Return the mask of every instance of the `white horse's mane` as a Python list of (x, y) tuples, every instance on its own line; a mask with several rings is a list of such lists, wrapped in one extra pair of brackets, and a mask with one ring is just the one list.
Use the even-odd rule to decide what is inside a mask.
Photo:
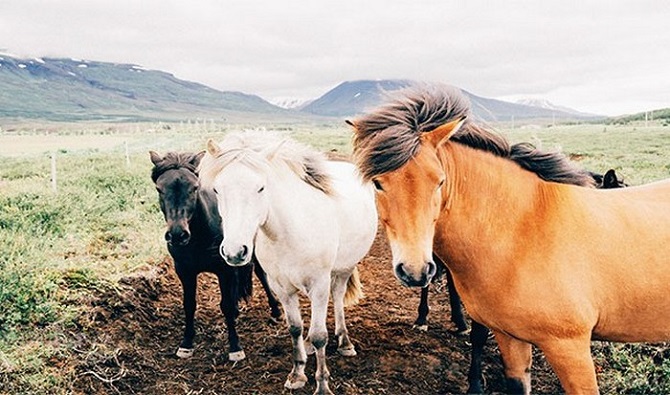
[(200, 178), (205, 185), (212, 182), (218, 173), (231, 163), (237, 161), (243, 161), (261, 170), (266, 166), (278, 168), (285, 166), (305, 182), (317, 189), (329, 195), (333, 194), (330, 178), (325, 170), (325, 164), (326, 158), (324, 154), (304, 144), (297, 142), (289, 137), (273, 131), (243, 131), (229, 133), (218, 143), (219, 151), (215, 156), (209, 153), (202, 159), (199, 169)]

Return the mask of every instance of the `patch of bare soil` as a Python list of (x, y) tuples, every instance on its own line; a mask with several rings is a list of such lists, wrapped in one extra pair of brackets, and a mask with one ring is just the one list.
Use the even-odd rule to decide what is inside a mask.
[[(93, 394), (311, 394), (314, 390), (315, 359), (311, 355), (306, 368), (309, 381), (305, 388), (291, 391), (284, 388), (283, 384), (292, 367), (291, 342), (285, 323), (272, 325), (266, 298), (255, 278), (253, 298), (245, 305), (238, 321), (238, 330), (247, 358), (237, 363), (227, 361), (227, 340), (223, 317), (218, 307), (219, 293), (214, 276), (201, 275), (198, 290), (198, 310), (196, 314), (196, 349), (192, 358), (183, 360), (176, 357), (175, 352), (182, 338), (183, 324), (181, 289), (170, 260), (166, 259), (148, 272), (125, 278), (118, 289), (108, 290), (93, 299), (89, 315), (81, 319), (81, 331), (77, 333), (70, 363), (77, 379), (70, 386), (75, 393)], [(366, 297), (358, 305), (347, 308), (347, 324), (358, 353), (354, 358), (337, 354), (331, 307), (329, 321), (330, 338), (327, 350), (332, 390), (337, 394), (441, 394), (462, 393), (466, 390), (470, 348), (467, 337), (452, 336), (448, 298), (444, 283), (431, 286), (430, 299), (429, 331), (421, 332), (412, 328), (419, 300), (419, 290), (401, 287), (391, 272), (390, 253), (381, 231), (370, 252), (359, 267)], [(490, 340), (485, 351), (484, 366), (487, 394), (504, 392), (503, 368), (495, 342)], [(536, 353), (533, 366), (533, 393), (561, 393), (557, 379), (540, 354)], [(309, 320), (307, 300), (303, 299), (303, 316), (307, 326)]]

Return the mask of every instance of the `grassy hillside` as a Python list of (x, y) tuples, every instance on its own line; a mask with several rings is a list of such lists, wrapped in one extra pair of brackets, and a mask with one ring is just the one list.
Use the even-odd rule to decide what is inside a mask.
[(610, 118), (608, 121), (609, 124), (618, 124), (625, 125), (630, 124), (635, 122), (642, 123), (640, 122), (651, 121), (660, 122), (664, 126), (670, 126), (670, 108), (666, 108), (662, 109), (658, 109), (647, 113), (643, 112), (635, 114), (625, 116)]
[[(148, 123), (142, 130), (112, 132), (106, 127), (55, 131), (37, 150), (35, 143), (42, 135), (0, 135), (0, 147), (11, 145), (14, 155), (0, 152), (0, 302), (4, 308), (0, 318), (0, 394), (65, 394), (75, 377), (67, 361), (73, 358), (87, 358), (91, 356), (76, 346), (79, 333), (95, 319), (95, 312), (85, 308), (94, 296), (102, 291), (115, 292), (120, 277), (154, 265), (166, 254), (161, 236), (163, 229), (155, 192), (149, 176), (150, 164), (146, 150), (201, 150), (208, 137), (219, 138), (230, 129), (199, 129), (176, 124), (160, 129)], [(667, 128), (636, 128), (593, 125), (503, 131), (512, 141), (532, 141), (546, 149), (560, 147), (590, 169), (601, 172), (613, 167), (632, 185), (670, 177), (670, 135)], [(670, 393), (670, 364), (666, 357), (670, 349), (667, 344), (649, 345), (624, 345), (594, 343), (593, 349), (599, 366), (608, 367), (598, 375), (603, 393)], [(325, 151), (350, 152), (350, 134), (346, 126), (338, 124), (281, 126), (288, 133)], [(50, 181), (50, 153), (57, 152), (58, 192), (52, 191)]]
[(2, 56), (0, 60), (0, 117), (49, 119), (54, 120), (94, 120), (98, 119), (119, 120), (183, 119), (189, 117), (207, 116), (219, 120), (233, 117), (248, 113), (255, 114), (287, 115), (291, 113), (265, 101), (257, 96), (236, 92), (219, 91), (197, 83), (181, 80), (168, 73), (147, 69), (134, 65), (55, 58), (33, 59), (18, 59)]

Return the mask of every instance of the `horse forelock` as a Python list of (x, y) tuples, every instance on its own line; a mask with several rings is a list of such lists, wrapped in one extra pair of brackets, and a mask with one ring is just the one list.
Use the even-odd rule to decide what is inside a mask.
[(464, 117), (468, 117), (463, 125), (449, 140), (514, 161), (526, 170), (533, 172), (546, 181), (587, 186), (593, 186), (592, 177), (584, 170), (572, 164), (566, 156), (559, 152), (547, 152), (539, 150), (527, 143), (511, 146), (507, 140), (492, 129), (484, 125), (476, 123), (471, 114), (470, 102), (457, 88), (441, 85), (414, 87), (396, 92), (397, 96), (376, 110), (357, 118), (354, 122), (353, 154), (355, 162), (363, 178), (369, 180), (376, 176), (396, 170), (411, 160), (420, 150), (422, 133), (429, 132), (446, 123)]
[(192, 154), (188, 153), (168, 152), (159, 163), (154, 165), (151, 174), (152, 181), (155, 183), (161, 175), (170, 170), (185, 169), (197, 176), (197, 167), (191, 162)]
[(364, 179), (369, 180), (375, 176), (396, 170), (413, 158), (420, 150), (422, 133), (429, 132), (450, 121), (470, 115), (470, 106), (467, 98), (454, 87), (437, 85), (433, 86), (420, 85), (396, 92), (387, 103), (375, 110), (354, 120), (355, 129), (354, 140), (354, 159)]
[(220, 143), (221, 153), (216, 157), (209, 154), (203, 158), (200, 168), (201, 177), (205, 183), (211, 183), (219, 172), (231, 163), (240, 161), (261, 171), (267, 171), (271, 168), (278, 169), (288, 169), (306, 183), (328, 195), (333, 194), (332, 181), (325, 169), (326, 158), (323, 154), (280, 134), (269, 132), (245, 131), (246, 132), (231, 133)]

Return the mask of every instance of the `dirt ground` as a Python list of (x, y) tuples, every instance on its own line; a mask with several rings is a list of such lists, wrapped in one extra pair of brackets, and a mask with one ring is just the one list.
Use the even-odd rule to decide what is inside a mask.
[[(227, 341), (223, 317), (218, 308), (219, 293), (214, 276), (201, 275), (199, 283), (198, 308), (196, 315), (196, 348), (192, 359), (182, 360), (174, 355), (181, 340), (183, 325), (181, 288), (168, 257), (150, 271), (123, 279), (120, 288), (105, 291), (90, 301), (90, 314), (81, 320), (82, 330), (76, 336), (74, 368), (76, 379), (70, 386), (78, 394), (312, 394), (314, 387), (315, 356), (309, 356), (306, 372), (310, 380), (302, 390), (286, 390), (283, 385), (292, 366), (291, 341), (285, 324), (271, 324), (267, 300), (256, 278), (253, 298), (245, 305), (238, 321), (238, 330), (247, 358), (237, 363), (227, 361)], [(465, 392), (470, 348), (467, 338), (452, 335), (447, 291), (444, 282), (431, 286), (430, 299), (429, 331), (421, 332), (412, 327), (419, 300), (419, 290), (402, 287), (391, 273), (390, 252), (381, 232), (368, 255), (359, 266), (366, 296), (360, 304), (346, 309), (349, 332), (359, 354), (355, 358), (337, 355), (331, 307), (329, 314), (328, 366), (331, 372), (331, 389), (337, 394), (450, 394)], [(487, 394), (504, 392), (502, 364), (495, 342), (490, 340), (486, 349), (484, 367)], [(535, 352), (533, 371), (533, 393), (560, 393), (558, 381), (540, 354)], [(309, 320), (307, 300), (303, 298), (303, 316), (307, 326)]]

